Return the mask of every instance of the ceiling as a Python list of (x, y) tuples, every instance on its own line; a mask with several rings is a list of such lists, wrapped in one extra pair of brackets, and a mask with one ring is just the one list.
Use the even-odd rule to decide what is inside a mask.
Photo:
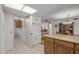
[[(44, 18), (56, 18), (57, 15), (57, 18), (59, 14), (60, 16), (62, 11), (63, 11), (63, 14), (62, 14), (64, 18), (64, 15), (63, 15), (66, 11), (63, 10), (66, 10), (70, 12), (73, 13), (75, 8), (79, 8), (79, 5), (77, 4), (30, 4), (27, 6), (29, 6), (38, 10), (39, 11), (34, 14), (36, 16), (40, 16)], [(76, 13), (79, 12), (79, 9), (75, 10), (78, 11)], [(73, 11), (71, 12), (70, 8), (71, 9), (73, 9)], [(66, 17), (67, 15), (68, 14), (65, 15)], [(79, 14), (77, 14), (77, 15), (78, 15)], [(61, 15), (61, 17), (62, 17), (62, 16)], [(76, 14), (75, 14), (75, 15), (76, 15)]]
[[(79, 5), (77, 4), (24, 4), (27, 5), (30, 7), (37, 9), (37, 12), (32, 15), (42, 17), (42, 19), (52, 18), (50, 19), (54, 18), (52, 19), (56, 18), (54, 19), (59, 18), (63, 18), (68, 16), (68, 15), (72, 16), (77, 15), (79, 15)], [(21, 17), (26, 17), (30, 15), (30, 14), (19, 11), (15, 10), (11, 8), (5, 7), (3, 5), (3, 10), (11, 13), (16, 16)], [(18, 12), (18, 13), (17, 14), (17, 12)]]
[(22, 12), (18, 10), (11, 8), (3, 6), (2, 7), (4, 12), (10, 13), (15, 16), (17, 17), (24, 18), (25, 18), (31, 14), (23, 12)]

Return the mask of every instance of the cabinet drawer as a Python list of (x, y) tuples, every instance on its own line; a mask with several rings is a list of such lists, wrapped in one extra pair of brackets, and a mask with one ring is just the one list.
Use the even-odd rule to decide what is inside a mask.
[(55, 39), (55, 43), (67, 46), (73, 48), (74, 48), (74, 44), (73, 43), (64, 41), (58, 40)]

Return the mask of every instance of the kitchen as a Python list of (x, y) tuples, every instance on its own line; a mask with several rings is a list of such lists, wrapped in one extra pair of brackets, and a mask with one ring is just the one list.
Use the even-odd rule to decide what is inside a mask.
[[(0, 6), (1, 12), (1, 23), (2, 25), (0, 26), (1, 28), (1, 39), (0, 43), (1, 41), (1, 46), (0, 46), (1, 48), (0, 53), (11, 53), (9, 54), (14, 53), (14, 54), (17, 53), (21, 53), (19, 54), (23, 53), (28, 54), (28, 53), (33, 54), (31, 53), (37, 54), (35, 53), (45, 54), (43, 53), (48, 54), (78, 54), (79, 52), (79, 22), (79, 5), (73, 4), (62, 4), (64, 5), (60, 4), (28, 4), (16, 5), (18, 4), (13, 5), (7, 4), (3, 4), (5, 5), (0, 5), (1, 7)], [(28, 10), (30, 7), (31, 11)], [(15, 37), (19, 37), (18, 39)], [(31, 12), (32, 10), (33, 12)], [(34, 14), (32, 13), (34, 12)]]
[(54, 28), (55, 29), (55, 33), (53, 33), (53, 29), (51, 34), (47, 34), (42, 36), (42, 40), (44, 40), (44, 52), (47, 54), (78, 54), (79, 52), (79, 29), (78, 31), (79, 27), (78, 29), (79, 24), (79, 20), (78, 16), (75, 16), (71, 17), (67, 16), (66, 18), (58, 19), (52, 21), (51, 24), (53, 25), (51, 29)]
[(55, 1), (51, 0), (18, 0), (1, 0), (0, 5), (0, 56), (1, 54), (0, 58), (5, 59), (15, 59), (19, 58), (20, 59), (24, 58), (27, 59), (27, 58), (32, 59), (41, 59), (39, 58), (46, 59), (68, 59), (66, 58), (75, 59), (79, 59), (79, 27), (79, 1), (77, 0), (53, 0)]

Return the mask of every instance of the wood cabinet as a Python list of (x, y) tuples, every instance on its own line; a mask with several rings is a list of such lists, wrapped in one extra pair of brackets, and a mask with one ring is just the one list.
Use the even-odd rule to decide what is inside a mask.
[(73, 54), (74, 52), (72, 48), (62, 45), (56, 44), (55, 50), (55, 54)]
[(54, 52), (54, 40), (53, 40), (50, 38), (45, 38), (44, 41), (44, 50), (46, 54), (53, 54)]
[(78, 54), (79, 54), (79, 44), (75, 44), (75, 53)]
[(59, 40), (55, 40), (55, 53), (58, 54), (73, 54), (74, 52), (74, 47), (73, 49), (74, 45), (73, 43), (72, 43)]
[(79, 44), (74, 43), (66, 41), (61, 40), (48, 37), (44, 37), (43, 40), (44, 38), (44, 50), (46, 54), (72, 54), (79, 53)]

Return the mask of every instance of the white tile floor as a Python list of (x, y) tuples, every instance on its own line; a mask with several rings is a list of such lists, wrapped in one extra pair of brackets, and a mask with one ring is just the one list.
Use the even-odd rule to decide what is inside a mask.
[(44, 54), (44, 50), (43, 45), (39, 44), (38, 44), (35, 46), (31, 48), (26, 45), (23, 41), (23, 40), (20, 39), (16, 37), (15, 39), (14, 48), (7, 51), (7, 54)]

